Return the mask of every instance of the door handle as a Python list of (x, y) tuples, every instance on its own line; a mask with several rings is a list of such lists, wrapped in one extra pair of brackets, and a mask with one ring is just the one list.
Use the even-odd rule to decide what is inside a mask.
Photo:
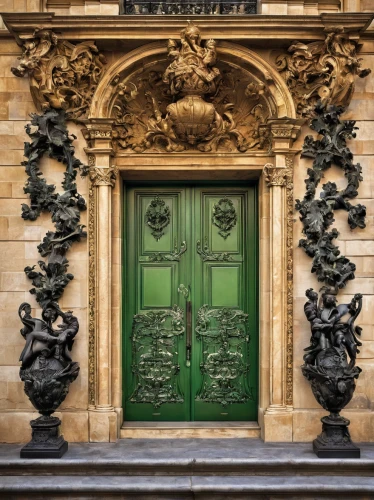
[(192, 301), (188, 299), (190, 295), (191, 288), (189, 284), (187, 288), (185, 285), (181, 284), (178, 288), (178, 292), (184, 296), (186, 300), (186, 366), (190, 368), (191, 362), (192, 336)]

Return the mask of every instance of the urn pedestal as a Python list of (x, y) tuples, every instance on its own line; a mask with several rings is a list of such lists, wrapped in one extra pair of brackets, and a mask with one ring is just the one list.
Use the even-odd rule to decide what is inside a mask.
[(350, 423), (349, 420), (339, 415), (330, 415), (321, 418), (322, 426), (322, 432), (313, 442), (313, 452), (320, 458), (360, 458), (360, 449), (352, 443), (348, 427)]
[(60, 458), (68, 451), (68, 444), (59, 432), (59, 427), (61, 423), (60, 419), (56, 417), (46, 416), (42, 416), (37, 419), (30, 422), (32, 430), (32, 440), (22, 448), (20, 454), (20, 458)]

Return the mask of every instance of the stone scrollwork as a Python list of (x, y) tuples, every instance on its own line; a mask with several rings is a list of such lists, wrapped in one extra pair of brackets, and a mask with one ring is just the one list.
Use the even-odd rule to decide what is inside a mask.
[(68, 118), (73, 119), (81, 118), (86, 115), (96, 88), (104, 70), (105, 60), (104, 56), (99, 53), (98, 49), (93, 41), (84, 41), (75, 45), (67, 41), (61, 40), (52, 31), (41, 29), (36, 29), (31, 37), (24, 39), (22, 48), (23, 52), (18, 66), (11, 69), (15, 76), (22, 77), (28, 74), (30, 78), (31, 93), (38, 108), (43, 110), (48, 108), (65, 109)]
[(309, 117), (313, 115), (314, 109), (319, 100), (325, 105), (331, 104), (346, 107), (350, 104), (354, 90), (356, 76), (363, 78), (370, 74), (370, 69), (362, 69), (361, 64), (361, 59), (356, 55), (361, 46), (355, 41), (350, 39), (343, 27), (338, 26), (325, 29), (326, 37), (324, 41), (318, 41), (307, 44), (295, 40), (288, 49), (289, 55), (279, 55), (276, 60), (277, 67), (286, 82), (293, 97), (298, 115), (304, 117)]
[(168, 40), (168, 62), (157, 64), (121, 79), (120, 74), (113, 82), (115, 89), (115, 103), (113, 109), (115, 121), (113, 137), (116, 149), (134, 153), (153, 152), (181, 152), (186, 151), (215, 152), (220, 151), (237, 153), (253, 149), (269, 149), (269, 132), (265, 124), (270, 113), (266, 85), (256, 80), (248, 81), (240, 69), (218, 61), (215, 40), (209, 40), (202, 44), (200, 30), (191, 23), (181, 33), (181, 41)]

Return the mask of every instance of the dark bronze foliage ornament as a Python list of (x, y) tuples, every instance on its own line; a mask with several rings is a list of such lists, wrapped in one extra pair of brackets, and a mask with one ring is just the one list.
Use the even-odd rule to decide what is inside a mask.
[(220, 199), (213, 207), (212, 222), (219, 229), (219, 233), (225, 240), (229, 236), (232, 228), (236, 225), (237, 221), (237, 214), (233, 203), (228, 197)]
[[(305, 349), (304, 364), (301, 368), (304, 375), (311, 383), (313, 393), (319, 404), (331, 414), (322, 418), (322, 432), (313, 443), (314, 451), (319, 457), (334, 458), (358, 458), (361, 452), (351, 441), (348, 428), (349, 420), (340, 416), (340, 412), (352, 399), (355, 388), (355, 382), (362, 370), (356, 366), (356, 357), (361, 344), (357, 337), (361, 334), (361, 328), (354, 324), (362, 308), (362, 294), (356, 294), (349, 304), (337, 304), (337, 296), (339, 289), (345, 287), (348, 281), (354, 279), (355, 264), (341, 254), (334, 241), (340, 235), (336, 229), (329, 229), (334, 221), (334, 209), (345, 209), (348, 213), (348, 223), (352, 230), (357, 227), (364, 228), (366, 211), (363, 205), (353, 205), (348, 201), (357, 196), (359, 184), (362, 180), (360, 164), (353, 164), (353, 156), (346, 143), (347, 139), (355, 137), (355, 122), (339, 120), (344, 108), (319, 104), (315, 107), (315, 117), (311, 123), (311, 128), (319, 134), (320, 138), (306, 137), (303, 146), (302, 157), (313, 158), (313, 167), (308, 169), (308, 177), (305, 181), (307, 190), (303, 200), (296, 200), (296, 208), (300, 211), (305, 238), (300, 240), (299, 245), (313, 259), (312, 272), (316, 273), (318, 280), (325, 283), (320, 297), (311, 288), (306, 291), (307, 301), (304, 307), (304, 312), (311, 326), (311, 345)], [(347, 185), (345, 189), (338, 191), (336, 184), (331, 182), (324, 183), (319, 198), (315, 198), (317, 187), (325, 172), (333, 163), (342, 169), (347, 180)]]
[(250, 368), (249, 361), (249, 346), (250, 338), (248, 332), (248, 315), (242, 311), (227, 308), (213, 309), (205, 304), (198, 310), (196, 326), (197, 339), (202, 342), (203, 360), (200, 367), (203, 376), (202, 385), (195, 400), (221, 404), (224, 408), (230, 404), (244, 403), (253, 398), (251, 389), (248, 385), (247, 376)]
[[(69, 135), (66, 125), (66, 115), (64, 111), (50, 109), (40, 115), (32, 114), (31, 124), (26, 126), (26, 131), (32, 142), (26, 142), (24, 154), (27, 160), (23, 162), (28, 178), (24, 190), (30, 197), (30, 205), (22, 204), (22, 217), (27, 220), (35, 221), (42, 212), (50, 212), (56, 231), (48, 231), (38, 249), (41, 256), (46, 259), (38, 262), (40, 271), (36, 271), (34, 266), (25, 268), (25, 273), (32, 281), (33, 287), (30, 291), (42, 308), (42, 319), (32, 318), (31, 307), (28, 303), (21, 304), (18, 313), (24, 326), (20, 331), (26, 342), (20, 357), (21, 365), (20, 376), (25, 385), (25, 392), (34, 406), (43, 416), (31, 421), (32, 439), (21, 451), (21, 456), (28, 458), (59, 458), (66, 452), (68, 445), (58, 431), (60, 419), (50, 416), (64, 400), (68, 393), (69, 386), (79, 374), (79, 364), (72, 361), (70, 354), (79, 326), (78, 320), (71, 311), (63, 312), (58, 304), (66, 286), (75, 276), (67, 272), (68, 262), (65, 255), (74, 243), (87, 235), (80, 223), (80, 212), (86, 209), (85, 199), (77, 192), (76, 177), (79, 170), (83, 176), (87, 173), (86, 167), (74, 156), (73, 137)], [(62, 183), (63, 193), (56, 193), (54, 184), (47, 184), (39, 167), (39, 162), (44, 154), (64, 164), (66, 169)], [(60, 316), (62, 323), (55, 329), (53, 324)]]
[(164, 229), (169, 225), (170, 221), (170, 209), (168, 205), (157, 195), (151, 202), (146, 211), (145, 216), (145, 223), (152, 229), (152, 234), (157, 241), (165, 234)]

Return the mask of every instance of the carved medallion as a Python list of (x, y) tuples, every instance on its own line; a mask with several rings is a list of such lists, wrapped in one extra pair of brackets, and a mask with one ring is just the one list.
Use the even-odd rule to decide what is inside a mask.
[(164, 229), (169, 225), (170, 221), (170, 209), (168, 205), (157, 195), (151, 202), (146, 211), (145, 216), (145, 222), (152, 230), (152, 234), (157, 241), (164, 235)]
[(228, 308), (212, 309), (207, 305), (203, 305), (198, 312), (196, 327), (197, 339), (202, 342), (203, 361), (200, 366), (201, 372), (203, 376), (202, 385), (195, 400), (213, 403), (219, 403), (224, 407), (234, 403), (244, 403), (253, 398), (251, 389), (248, 385), (247, 376), (250, 367), (249, 362), (249, 338), (247, 321), (249, 316), (242, 311)]
[(177, 380), (180, 367), (178, 363), (177, 338), (185, 332), (183, 310), (175, 305), (172, 310), (152, 311), (134, 316), (131, 340), (132, 344), (132, 371), (135, 377), (135, 388), (130, 398), (130, 403), (148, 403), (157, 408), (166, 403), (183, 403), (184, 399)]
[(225, 240), (229, 236), (232, 228), (236, 225), (237, 221), (237, 214), (234, 206), (232, 201), (228, 198), (222, 198), (218, 203), (214, 204), (213, 209), (212, 222), (215, 226), (219, 228), (219, 233)]

